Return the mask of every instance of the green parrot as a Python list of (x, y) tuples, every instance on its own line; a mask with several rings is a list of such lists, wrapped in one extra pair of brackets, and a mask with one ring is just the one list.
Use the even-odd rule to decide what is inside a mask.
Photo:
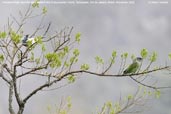
[(124, 70), (123, 74), (132, 74), (136, 73), (140, 66), (139, 62), (143, 61), (142, 60), (142, 58), (140, 57), (138, 57), (134, 59), (132, 64), (130, 65), (129, 66), (126, 70)]

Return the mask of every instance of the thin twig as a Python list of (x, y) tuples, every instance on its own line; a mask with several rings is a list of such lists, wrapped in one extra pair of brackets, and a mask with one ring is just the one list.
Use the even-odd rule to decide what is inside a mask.
[(49, 22), (48, 26), (44, 34), (43, 33), (43, 37), (45, 37), (50, 28), (51, 24), (51, 22)]

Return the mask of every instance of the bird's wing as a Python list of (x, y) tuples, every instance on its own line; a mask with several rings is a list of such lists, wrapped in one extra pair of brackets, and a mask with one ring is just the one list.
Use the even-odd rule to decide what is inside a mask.
[(23, 36), (22, 43), (26, 43), (27, 39), (26, 35), (24, 38)]
[(136, 62), (134, 63), (132, 63), (124, 72), (124, 74), (129, 74), (134, 73), (138, 70), (139, 66), (140, 65)]

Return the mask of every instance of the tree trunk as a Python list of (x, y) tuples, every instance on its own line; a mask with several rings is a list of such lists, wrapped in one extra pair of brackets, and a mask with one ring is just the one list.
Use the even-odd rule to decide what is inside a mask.
[(10, 114), (15, 114), (14, 110), (12, 106), (13, 98), (13, 85), (14, 84), (10, 83), (9, 90), (9, 100), (8, 98), (9, 106), (9, 110)]

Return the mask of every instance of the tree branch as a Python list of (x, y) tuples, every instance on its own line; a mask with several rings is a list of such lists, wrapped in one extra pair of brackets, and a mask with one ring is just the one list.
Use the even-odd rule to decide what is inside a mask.
[(10, 81), (2, 75), (0, 75), (0, 76), (3, 80), (9, 84), (10, 84)]
[(158, 89), (162, 89), (171, 88), (171, 87), (157, 87), (145, 84), (139, 81), (131, 76), (130, 77), (131, 79), (139, 84), (144, 86), (150, 88), (157, 90)]
[(44, 84), (40, 86), (34, 90), (27, 96), (24, 98), (23, 102), (26, 103), (28, 99), (32, 97), (34, 95), (39, 91), (54, 84), (55, 83), (61, 80), (65, 77), (71, 74), (76, 74), (83, 73), (92, 74), (96, 76), (103, 76), (108, 77), (106, 76), (111, 77), (125, 77), (130, 76), (128, 77), (133, 76), (144, 75), (149, 73), (158, 71), (166, 69), (171, 68), (170, 66), (167, 66), (153, 70), (148, 71), (140, 73), (133, 74), (129, 75), (119, 75), (105, 74), (101, 73), (103, 74), (99, 73), (97, 73), (89, 71), (82, 70), (74, 71), (69, 72), (59, 77), (57, 78), (59, 79), (54, 80), (49, 83)]
[(113, 62), (115, 58), (112, 58), (112, 59), (109, 65), (103, 73), (103, 74), (107, 73), (112, 66), (113, 64)]
[(51, 22), (49, 22), (49, 24), (44, 34), (43, 35), (44, 38), (45, 36), (49, 30), (51, 25)]
[(24, 76), (33, 72), (47, 68), (47, 65), (43, 65), (45, 66), (39, 66), (41, 67), (34, 68), (29, 71), (26, 72), (22, 74), (17, 76), (17, 78), (23, 77)]
[(18, 91), (17, 84), (16, 76), (13, 76), (13, 83), (15, 96), (17, 102), (19, 107), (20, 108), (24, 106), (24, 104), (22, 100), (19, 95)]
[(171, 66), (166, 66), (164, 67), (163, 67), (156, 69), (143, 72), (141, 72), (133, 74), (107, 74), (99, 73), (88, 71), (83, 70), (73, 71), (72, 71), (67, 74), (71, 74), (86, 73), (91, 74), (95, 76), (99, 76), (112, 77), (123, 77), (134, 76), (138, 76), (147, 74), (158, 71), (169, 69), (171, 68)]

